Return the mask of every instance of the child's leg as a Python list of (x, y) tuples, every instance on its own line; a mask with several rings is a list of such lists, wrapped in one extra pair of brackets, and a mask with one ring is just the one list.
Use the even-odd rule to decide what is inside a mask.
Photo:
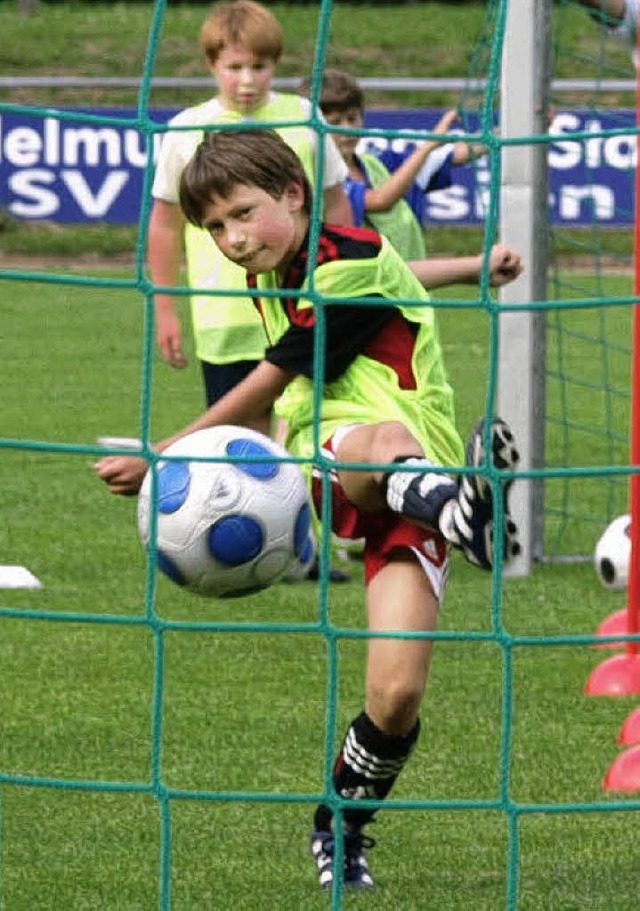
[[(426, 687), (433, 646), (432, 640), (424, 638), (381, 637), (368, 640), (365, 711), (378, 729), (389, 735), (405, 736), (415, 728), (421, 703)], [(398, 550), (388, 564), (374, 576), (367, 590), (368, 629), (375, 632), (430, 632), (436, 629), (439, 605), (426, 575), (414, 554), (407, 550)]]
[[(419, 734), (418, 712), (425, 691), (433, 645), (427, 638), (373, 637), (368, 641), (365, 710), (353, 720), (346, 734), (334, 771), (334, 784), (338, 793), (347, 798), (382, 799), (386, 797), (409, 757)], [(438, 603), (422, 566), (408, 548), (395, 552), (389, 563), (375, 575), (367, 589), (367, 606), (370, 631), (377, 632), (429, 632), (436, 628)], [(373, 817), (374, 810), (353, 808), (345, 809), (344, 820), (350, 828), (359, 829)], [(316, 817), (316, 828), (328, 828), (328, 811), (323, 807)]]
[[(430, 470), (437, 467), (426, 461), (423, 449), (406, 427), (399, 422), (389, 421), (376, 424), (365, 424), (354, 427), (342, 440), (336, 452), (336, 458), (342, 462), (389, 464), (409, 461), (415, 464), (415, 472), (351, 471), (342, 469), (339, 473), (341, 487), (349, 500), (364, 512), (374, 512), (388, 508), (437, 530), (439, 514), (445, 502), (455, 497), (458, 489), (457, 483), (446, 474)], [(391, 491), (387, 485), (388, 478), (393, 478)]]
[[(383, 800), (388, 794), (410, 756), (419, 735), (418, 711), (426, 686), (432, 651), (432, 641), (421, 638), (404, 638), (397, 636), (371, 638), (368, 643), (365, 705), (363, 711), (350, 723), (334, 768), (334, 785), (338, 794), (351, 800), (366, 799)], [(370, 630), (377, 632), (427, 632), (435, 629), (438, 609), (438, 603), (425, 571), (412, 551), (404, 547), (393, 551), (385, 565), (376, 573), (367, 588), (367, 610)], [(365, 888), (374, 885), (364, 852), (376, 842), (361, 833), (362, 827), (372, 820), (375, 811), (354, 806), (345, 809), (343, 814), (345, 825), (344, 847), (345, 861), (344, 879), (347, 886)], [(312, 850), (319, 872), (321, 886), (330, 887), (333, 883), (334, 838), (330, 808), (320, 805), (315, 814)], [(437, 572), (442, 583), (447, 569), (443, 566)]]
[[(510, 427), (498, 417), (491, 421), (481, 420), (473, 430), (467, 448), (467, 465), (473, 471), (455, 480), (426, 459), (420, 445), (402, 424), (394, 422), (358, 426), (349, 431), (337, 448), (336, 457), (341, 462), (399, 463), (388, 471), (339, 471), (341, 487), (349, 500), (363, 513), (386, 508), (410, 520), (420, 527), (438, 530), (450, 544), (461, 550), (469, 561), (487, 570), (492, 569), (494, 558), (493, 523), (493, 492), (490, 484), (479, 472), (490, 460), (496, 468), (509, 471), (516, 468), (519, 458)], [(504, 486), (503, 560), (507, 562), (520, 551), (516, 526), (509, 513), (508, 495), (513, 482), (509, 481)], [(485, 453), (485, 436), (490, 444), (489, 453)]]

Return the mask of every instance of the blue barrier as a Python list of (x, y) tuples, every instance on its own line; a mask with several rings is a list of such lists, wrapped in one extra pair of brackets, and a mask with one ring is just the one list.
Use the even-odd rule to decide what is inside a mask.
[[(136, 127), (134, 109), (97, 109), (85, 111), (92, 119), (88, 120), (36, 116), (20, 112), (0, 113), (0, 206), (20, 220), (48, 220), (63, 224), (102, 223), (126, 225), (138, 222), (148, 152), (145, 137)], [(550, 130), (556, 138), (549, 145), (550, 208), (553, 223), (568, 226), (598, 223), (613, 226), (633, 224), (633, 193), (636, 158), (636, 137), (623, 131), (635, 128), (635, 111), (622, 109), (596, 115), (586, 110), (558, 110)], [(481, 224), (488, 198), (490, 174), (486, 157), (471, 166), (456, 168), (452, 187), (428, 195), (427, 223), (455, 225)], [(432, 130), (443, 112), (437, 109), (408, 110), (379, 110), (367, 112), (366, 127), (386, 130)], [(97, 115), (131, 119), (133, 126), (95, 123)], [(173, 109), (151, 109), (150, 116), (155, 122), (164, 123), (177, 111)], [(368, 142), (379, 145), (391, 141), (399, 148), (411, 141), (399, 136), (391, 140), (376, 138)], [(163, 134), (153, 135), (154, 155)], [(467, 129), (476, 129), (472, 120)]]

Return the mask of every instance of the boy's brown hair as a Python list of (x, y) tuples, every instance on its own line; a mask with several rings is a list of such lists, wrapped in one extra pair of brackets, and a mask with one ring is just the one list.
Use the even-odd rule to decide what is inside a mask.
[(239, 45), (260, 57), (267, 58), (277, 62), (282, 54), (283, 46), (283, 33), (280, 24), (270, 11), (253, 0), (234, 0), (214, 5), (210, 14), (203, 24), (200, 31), (200, 44), (208, 63), (213, 66), (223, 48), (232, 45)]
[[(364, 93), (356, 80), (345, 72), (335, 69), (328, 69), (324, 71), (320, 91), (319, 106), (323, 114), (327, 115), (336, 112), (342, 112), (355, 107), (362, 113), (364, 109)], [(298, 93), (311, 99), (312, 87), (312, 78), (305, 78), (298, 87)]]
[(206, 134), (181, 176), (179, 194), (180, 205), (187, 220), (197, 227), (202, 227), (205, 205), (215, 196), (227, 199), (237, 185), (255, 185), (276, 199), (280, 199), (293, 182), (302, 186), (304, 193), (304, 212), (310, 215), (313, 199), (311, 186), (298, 156), (274, 130), (268, 129), (212, 131)]

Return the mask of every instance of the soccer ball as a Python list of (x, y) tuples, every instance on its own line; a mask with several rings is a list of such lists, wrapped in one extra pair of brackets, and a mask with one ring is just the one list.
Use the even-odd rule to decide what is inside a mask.
[(594, 560), (596, 572), (603, 586), (612, 591), (621, 591), (627, 588), (631, 547), (630, 532), (630, 516), (626, 514), (613, 520), (606, 529), (598, 541), (595, 549)]
[[(159, 569), (177, 584), (202, 596), (223, 598), (247, 595), (268, 587), (304, 558), (309, 546), (311, 513), (308, 487), (299, 466), (290, 462), (270, 461), (289, 457), (287, 451), (265, 436), (250, 429), (225, 425), (194, 432), (169, 446), (162, 454), (173, 458), (158, 462), (154, 487), (152, 468), (145, 475), (138, 499), (138, 526), (142, 542), (150, 549), (152, 509), (157, 511), (157, 560)], [(193, 459), (215, 458), (221, 461), (194, 461)]]
[(302, 552), (291, 568), (287, 572), (285, 578), (287, 582), (299, 582), (305, 580), (308, 576), (315, 564), (317, 553), (317, 545), (315, 536), (312, 528), (310, 528), (308, 537)]

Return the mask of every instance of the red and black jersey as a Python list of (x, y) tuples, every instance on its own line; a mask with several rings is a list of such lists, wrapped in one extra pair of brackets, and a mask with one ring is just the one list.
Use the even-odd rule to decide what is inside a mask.
[[(401, 355), (396, 343), (399, 335), (406, 335), (405, 342), (412, 348), (417, 327), (405, 320), (394, 304), (360, 304), (341, 301), (324, 306), (325, 346), (325, 381), (330, 382), (338, 378), (359, 354), (366, 353), (374, 357), (373, 350), (384, 352), (383, 362)], [(286, 295), (287, 289), (294, 290), (301, 288), (307, 276), (309, 261), (309, 236), (308, 234), (281, 284), (283, 295), (277, 299), (285, 314), (290, 328), (266, 350), (264, 359), (286, 371), (311, 378), (313, 374), (314, 332), (317, 314), (313, 307), (298, 308), (299, 298)], [(377, 258), (381, 248), (381, 238), (377, 233), (368, 229), (321, 225), (316, 262), (318, 266), (337, 260), (363, 260)], [(256, 276), (249, 274), (247, 278), (249, 289), (257, 289)], [(401, 356), (405, 371), (407, 363), (405, 349)], [(253, 296), (258, 310), (262, 308), (261, 300)], [(412, 378), (405, 378), (409, 386), (413, 385)], [(392, 333), (394, 341), (384, 337)]]

